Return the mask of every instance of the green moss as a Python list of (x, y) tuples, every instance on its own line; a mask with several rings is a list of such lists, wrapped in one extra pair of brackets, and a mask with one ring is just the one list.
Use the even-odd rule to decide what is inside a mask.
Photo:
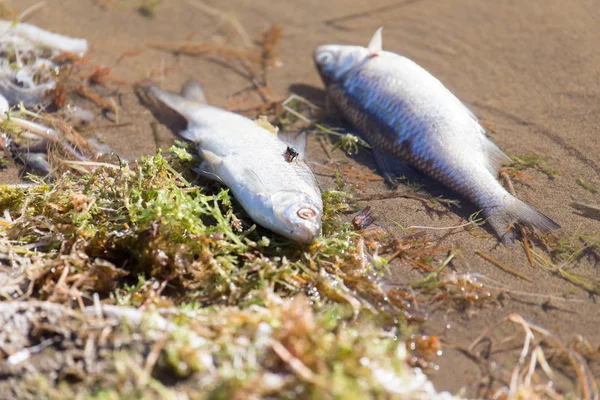
[(535, 154), (525, 154), (517, 156), (511, 156), (513, 163), (509, 168), (511, 170), (516, 172), (525, 170), (530, 169), (535, 169), (543, 173), (552, 179), (555, 175), (559, 173), (558, 170), (549, 168), (546, 160), (543, 156)]
[(538, 251), (534, 253), (537, 261), (543, 268), (582, 288), (592, 294), (600, 294), (600, 281), (599, 277), (586, 275), (575, 272), (579, 260), (586, 257), (592, 260), (600, 260), (600, 231), (590, 234), (582, 234), (577, 232), (571, 236), (567, 236), (560, 238), (548, 243), (551, 250), (550, 257)]
[(598, 186), (595, 185), (585, 181), (583, 179), (579, 178), (576, 181), (579, 186), (588, 191), (594, 194), (596, 194), (600, 191), (599, 190)]
[(314, 126), (317, 130), (317, 132), (329, 135), (338, 138), (334, 148), (338, 148), (341, 149), (350, 155), (357, 154), (359, 150), (359, 146), (365, 148), (372, 148), (368, 143), (358, 136), (353, 134), (347, 133), (341, 133), (336, 131), (321, 124), (315, 124)]
[[(377, 279), (382, 276), (385, 260), (375, 254), (371, 263), (365, 265), (356, 257), (358, 240), (367, 241), (376, 253), (385, 235), (364, 238), (353, 231), (351, 224), (343, 220), (342, 215), (356, 209), (351, 195), (341, 190), (324, 191), (324, 235), (309, 246), (301, 246), (253, 224), (225, 188), (209, 181), (202, 181), (198, 187), (190, 183), (194, 176), (188, 172), (194, 160), (184, 147), (170, 148), (173, 157), (169, 160), (160, 154), (144, 158), (134, 166), (102, 167), (91, 174), (80, 177), (66, 174), (53, 185), (41, 185), (33, 189), (3, 188), (0, 194), (0, 213), (7, 208), (15, 221), (7, 231), (7, 239), (39, 244), (38, 250), (48, 252), (48, 257), (54, 259), (70, 253), (75, 247), (85, 250), (75, 272), (84, 274), (98, 260), (105, 260), (117, 266), (118, 275), (139, 276), (137, 283), (131, 281), (113, 294), (118, 303), (139, 305), (153, 292), (144, 285), (144, 280), (168, 281), (169, 290), (179, 294), (176, 303), (195, 303), (203, 305), (240, 305), (263, 304), (268, 293), (287, 296), (310, 291), (315, 299), (353, 304), (357, 312), (386, 303), (384, 292), (378, 289)], [(46, 280), (39, 278), (36, 287), (49, 295), (57, 277), (48, 270)]]
[[(394, 395), (383, 377), (391, 377), (398, 386), (415, 380), (415, 372), (407, 366), (402, 339), (407, 337), (407, 321), (421, 318), (413, 309), (418, 295), (427, 304), (450, 301), (458, 310), (495, 301), (496, 297), (470, 274), (446, 273), (445, 269), (456, 253), (453, 248), (442, 263), (441, 251), (425, 233), (409, 231), (401, 237), (375, 225), (355, 231), (345, 215), (358, 210), (342, 179), (336, 188), (324, 191), (323, 237), (304, 247), (254, 225), (225, 188), (211, 181), (199, 180), (189, 170), (197, 161), (180, 144), (166, 157), (159, 153), (130, 166), (106, 166), (81, 177), (65, 174), (52, 185), (40, 184), (34, 188), (2, 187), (0, 191), (0, 213), (9, 210), (12, 221), (1, 230), (0, 244), (18, 265), (27, 265), (23, 280), (12, 293), (10, 287), (2, 288), (2, 296), (71, 304), (96, 299), (101, 303), (133, 307), (128, 311), (149, 310), (140, 323), (74, 312), (70, 307), (59, 329), (47, 323), (27, 337), (33, 344), (53, 336), (73, 360), (72, 366), (61, 368), (58, 381), (44, 380), (42, 372), (14, 378), (22, 392), (49, 398), (178, 398), (182, 393), (191, 398), (388, 398)], [(403, 262), (432, 272), (407, 290), (380, 284), (388, 264), (380, 253), (392, 254)], [(555, 247), (554, 259), (575, 260), (598, 249), (596, 236), (582, 236)], [(552, 270), (594, 292), (597, 283), (563, 268)], [(81, 368), (93, 364), (90, 374)], [(23, 295), (20, 287), (31, 289)]]
[(20, 209), (22, 205), (25, 200), (25, 191), (17, 187), (13, 187), (6, 185), (0, 185), (0, 210), (5, 211), (14, 212)]

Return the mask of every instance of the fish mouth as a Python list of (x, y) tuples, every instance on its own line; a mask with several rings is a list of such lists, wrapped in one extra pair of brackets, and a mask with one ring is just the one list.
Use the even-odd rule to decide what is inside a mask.
[(313, 55), (313, 60), (316, 67), (322, 79), (326, 85), (332, 81), (332, 77), (331, 77), (335, 63), (334, 59), (335, 57), (335, 45), (320, 45), (314, 50)]
[(320, 227), (314, 226), (301, 225), (296, 227), (292, 233), (295, 240), (301, 243), (305, 243), (307, 244), (312, 242), (316, 237), (320, 236)]

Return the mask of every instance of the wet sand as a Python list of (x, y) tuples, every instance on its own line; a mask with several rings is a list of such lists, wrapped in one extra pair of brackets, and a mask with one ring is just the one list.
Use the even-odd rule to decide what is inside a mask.
[[(546, 156), (548, 167), (559, 171), (552, 180), (537, 170), (525, 172), (534, 179), (515, 183), (516, 195), (562, 225), (561, 237), (579, 232), (592, 233), (600, 230), (600, 221), (582, 216), (569, 205), (573, 200), (600, 204), (600, 196), (585, 190), (576, 183), (577, 178), (600, 186), (600, 106), (600, 51), (600, 11), (593, 0), (564, 1), (548, 0), (489, 2), (470, 0), (440, 2), (431, 0), (381, 1), (334, 0), (325, 2), (311, 0), (294, 2), (232, 0), (208, 3), (236, 16), (253, 39), (274, 22), (284, 27), (278, 54), (283, 66), (269, 71), (274, 94), (284, 99), (290, 91), (301, 93), (320, 105), (325, 103), (322, 86), (312, 61), (312, 50), (320, 43), (366, 44), (377, 27), (384, 25), (384, 48), (407, 56), (434, 74), (494, 130), (490, 137), (507, 153), (517, 155), (534, 153)], [(153, 19), (143, 17), (131, 6), (135, 2), (114, 0), (103, 9), (90, 0), (51, 0), (27, 21), (46, 29), (90, 40), (90, 63), (111, 66), (113, 75), (131, 83), (150, 77), (163, 88), (177, 90), (185, 80), (194, 77), (201, 81), (212, 104), (227, 105), (233, 94), (249, 86), (247, 80), (224, 66), (206, 58), (174, 55), (147, 47), (150, 42), (181, 42), (193, 34), (195, 40), (219, 41), (231, 28), (193, 6), (194, 0), (164, 0)], [(549, 329), (568, 342), (579, 334), (597, 346), (600, 342), (600, 316), (596, 298), (580, 288), (541, 269), (530, 267), (521, 244), (508, 249), (483, 229), (477, 229), (477, 236), (467, 232), (453, 234), (442, 243), (456, 243), (461, 249), (453, 264), (458, 270), (482, 274), (494, 281), (493, 286), (538, 296), (508, 296), (501, 306), (485, 307), (466, 314), (444, 308), (433, 311), (422, 329), (428, 334), (440, 334), (444, 342), (466, 347), (485, 329), (513, 312)], [(130, 159), (154, 153), (158, 146), (167, 148), (174, 135), (162, 124), (155, 138), (150, 125), (153, 118), (149, 110), (141, 105), (130, 85), (122, 85), (115, 96), (121, 108), (119, 122), (132, 123), (126, 127), (96, 130), (105, 142), (121, 155)], [(469, 216), (475, 210), (463, 201), (463, 207), (441, 215), (430, 215), (419, 201), (400, 198), (368, 202), (381, 225), (450, 226)], [(478, 367), (459, 352), (448, 347), (437, 361), (441, 368), (432, 377), (438, 389), (454, 391), (473, 384), (479, 374)], [(480, 249), (532, 278), (531, 283), (506, 273), (475, 255)], [(422, 277), (421, 273), (392, 262), (393, 280), (403, 284)], [(573, 272), (600, 278), (600, 266), (584, 258)], [(323, 163), (328, 159), (314, 137), (309, 144), (312, 160)], [(382, 182), (365, 182), (365, 194), (384, 193), (388, 190)], [(17, 182), (14, 168), (0, 173), (0, 183)], [(112, 123), (99, 115), (93, 125), (99, 127)], [(364, 149), (360, 161), (372, 166), (372, 158)], [(37, 0), (23, 0), (16, 5), (22, 10)], [(118, 60), (121, 54), (139, 49), (140, 53)], [(344, 153), (334, 151), (334, 160), (346, 160)], [(546, 307), (550, 295), (568, 300), (554, 300)], [(425, 182), (434, 191), (441, 190), (438, 185)], [(442, 190), (446, 199), (457, 196)], [(327, 178), (321, 178), (325, 186), (332, 184)]]

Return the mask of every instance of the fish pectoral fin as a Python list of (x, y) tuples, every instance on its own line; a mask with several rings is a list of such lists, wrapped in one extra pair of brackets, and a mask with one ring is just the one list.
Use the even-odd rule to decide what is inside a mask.
[(265, 186), (259, 176), (252, 170), (248, 168), (243, 168), (241, 172), (241, 177), (246, 187), (251, 188), (252, 192), (260, 194), (268, 192)]
[(224, 159), (220, 156), (210, 151), (206, 150), (200, 150), (199, 152), (203, 160), (201, 164), (197, 167), (191, 169), (200, 175), (209, 179), (218, 181), (223, 183), (221, 178), (217, 172), (219, 168), (223, 163)]
[(208, 179), (217, 181), (223, 184), (224, 184), (223, 180), (216, 174), (206, 162), (202, 162), (200, 166), (193, 168), (192, 167), (192, 171), (196, 172), (197, 174), (202, 176)]
[(180, 93), (182, 97), (190, 101), (193, 101), (199, 103), (207, 103), (207, 100), (201, 85), (198, 80), (193, 79), (189, 79), (183, 86)]
[(205, 164), (211, 168), (209, 169), (215, 170), (223, 163), (224, 159), (224, 158), (208, 150), (203, 150), (201, 148), (199, 152), (204, 161), (203, 164)]
[(305, 132), (294, 133), (292, 132), (283, 132), (278, 134), (278, 138), (290, 146), (295, 148), (298, 152), (301, 159), (306, 159), (307, 136)]
[(383, 26), (379, 27), (371, 39), (368, 45), (368, 50), (369, 54), (373, 56), (377, 55), (382, 52), (382, 34)]
[(393, 155), (373, 148), (373, 152), (379, 171), (384, 178), (386, 183), (393, 188), (397, 186), (396, 178), (403, 176), (407, 179), (412, 180), (420, 178), (419, 173), (407, 163), (399, 159)]
[(485, 147), (486, 145), (486, 151), (488, 158), (488, 168), (492, 174), (496, 175), (501, 167), (501, 166), (506, 165), (512, 163), (511, 158), (506, 155), (497, 145), (490, 140), (486, 138)]

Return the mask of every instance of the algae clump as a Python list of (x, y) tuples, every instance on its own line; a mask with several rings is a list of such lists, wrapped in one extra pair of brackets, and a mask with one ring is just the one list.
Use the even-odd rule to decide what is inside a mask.
[[(388, 232), (379, 228), (356, 231), (341, 216), (356, 209), (351, 195), (339, 189), (324, 192), (324, 236), (303, 247), (253, 224), (226, 189), (212, 181), (200, 180), (189, 170), (195, 160), (181, 144), (165, 156), (159, 153), (131, 165), (105, 165), (82, 177), (66, 173), (54, 183), (27, 188), (3, 186), (0, 190), (0, 212), (7, 217), (0, 232), (0, 248), (9, 256), (2, 261), (12, 273), (0, 291), (2, 298), (28, 300), (18, 303), (28, 309), (29, 320), (44, 320), (49, 308), (63, 316), (37, 329), (23, 323), (23, 336), (45, 345), (44, 355), (58, 361), (67, 351), (71, 362), (54, 364), (58, 370), (47, 371), (47, 364), (10, 375), (0, 390), (19, 397), (35, 386), (49, 398), (67, 394), (92, 398), (123, 398), (139, 395), (160, 398), (176, 397), (179, 392), (202, 398), (241, 396), (376, 397), (399, 390), (432, 392), (433, 388), (423, 376), (415, 387), (407, 383), (421, 373), (407, 365), (404, 343), (396, 339), (409, 316), (406, 299), (390, 295), (379, 282), (387, 263), (379, 254), (394, 247)], [(51, 372), (71, 378), (48, 381), (44, 376)]]

